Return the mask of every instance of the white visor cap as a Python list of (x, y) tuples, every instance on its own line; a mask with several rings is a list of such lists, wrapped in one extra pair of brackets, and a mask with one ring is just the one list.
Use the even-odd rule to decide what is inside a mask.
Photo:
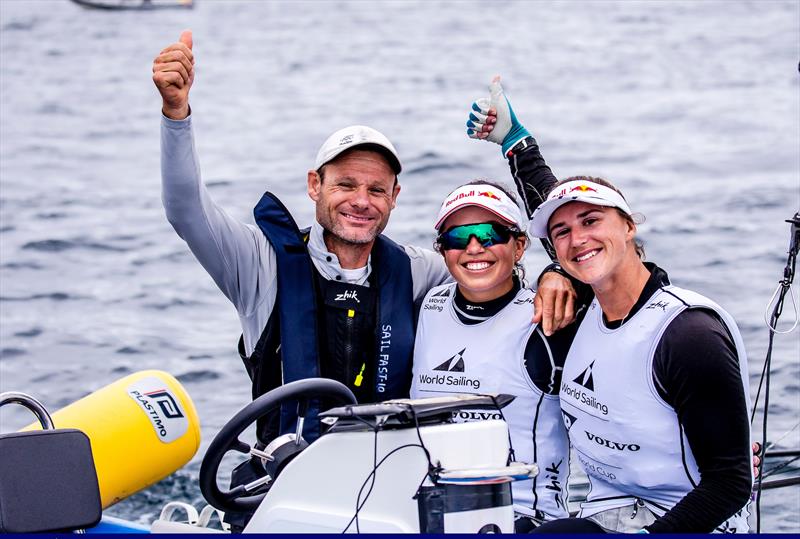
[(315, 165), (316, 170), (333, 160), (343, 152), (362, 145), (369, 145), (384, 155), (395, 174), (399, 174), (401, 170), (400, 160), (396, 150), (388, 138), (378, 131), (370, 127), (361, 125), (353, 125), (341, 129), (330, 135), (320, 148), (317, 154)]
[(531, 234), (538, 238), (549, 238), (549, 232), (548, 227), (550, 219), (555, 211), (565, 204), (572, 202), (583, 202), (594, 205), (619, 208), (628, 215), (632, 215), (632, 211), (622, 195), (613, 189), (596, 183), (582, 180), (574, 180), (557, 186), (548, 196), (546, 201), (541, 204), (534, 212), (531, 222)]
[(527, 227), (527, 219), (524, 219), (520, 206), (498, 187), (488, 184), (471, 184), (459, 187), (447, 196), (441, 206), (434, 228), (438, 230), (446, 219), (456, 211), (468, 206), (475, 206), (485, 209), (517, 227), (523, 233)]

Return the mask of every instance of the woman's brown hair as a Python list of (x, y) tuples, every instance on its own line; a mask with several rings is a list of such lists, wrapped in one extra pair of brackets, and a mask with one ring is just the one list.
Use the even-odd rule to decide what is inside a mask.
[[(587, 176), (574, 176), (559, 181), (553, 185), (547, 194), (551, 192), (561, 185), (568, 182), (577, 181), (593, 183), (607, 187), (613, 190), (625, 199), (624, 195), (619, 189), (606, 179), (597, 177)], [(629, 215), (619, 208), (615, 208), (622, 218), (634, 226), (643, 223), (645, 219), (641, 213), (636, 213)], [(643, 243), (637, 236), (633, 238), (636, 253), (643, 262), (645, 259), (645, 251)]]

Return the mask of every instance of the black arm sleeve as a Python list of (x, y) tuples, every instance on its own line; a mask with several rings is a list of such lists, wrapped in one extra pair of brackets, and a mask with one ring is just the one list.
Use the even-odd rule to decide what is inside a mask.
[(675, 409), (700, 472), (700, 482), (667, 513), (646, 529), (652, 533), (710, 532), (748, 503), (752, 486), (750, 436), (747, 406), (734, 343), (728, 331), (715, 312), (703, 309), (691, 309), (683, 312), (670, 324), (656, 349), (653, 368), (654, 381), (661, 397)]
[[(523, 198), (524, 208), (529, 219), (535, 210), (543, 201), (549, 191), (557, 180), (541, 154), (538, 145), (533, 137), (526, 137), (528, 146), (517, 152), (513, 151), (508, 160), (510, 171), (518, 192)], [(555, 260), (555, 253), (550, 244), (545, 240), (541, 241), (551, 260)]]
[(538, 145), (533, 137), (527, 137), (528, 146), (517, 152), (513, 152), (508, 161), (512, 177), (519, 193), (523, 197), (525, 210), (528, 218), (532, 217), (533, 212), (543, 201), (547, 193), (557, 181), (554, 175), (542, 156)]
[(558, 395), (561, 383), (561, 375), (568, 352), (577, 331), (579, 324), (573, 324), (556, 332), (550, 337), (545, 336), (539, 325), (529, 339), (524, 353), (526, 369), (531, 380), (538, 389), (547, 395)]

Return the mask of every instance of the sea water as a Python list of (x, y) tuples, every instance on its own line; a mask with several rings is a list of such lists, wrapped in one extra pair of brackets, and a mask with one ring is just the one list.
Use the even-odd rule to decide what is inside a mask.
[[(128, 373), (151, 367), (175, 374), (193, 396), (202, 422), (203, 440), (198, 456), (176, 475), (109, 509), (110, 514), (150, 522), (166, 500), (202, 501), (196, 481), (201, 457), (217, 430), (250, 398), (249, 382), (234, 347), (240, 331), (235, 312), (166, 221), (160, 200), (159, 141), (160, 99), (151, 81), (151, 60), (186, 28), (193, 29), (197, 76), (190, 99), (203, 176), (214, 198), (235, 217), (250, 222), (252, 206), (267, 188), (281, 196), (300, 224), (310, 224), (314, 209), (305, 192), (306, 175), (322, 139), (345, 124), (364, 123), (380, 129), (394, 141), (403, 160), (402, 191), (386, 232), (400, 242), (430, 247), (437, 205), (452, 188), (476, 176), (510, 180), (498, 146), (467, 139), (464, 124), (471, 101), (487, 94), (486, 83), (498, 73), (519, 117), (535, 136), (557, 177), (584, 174), (605, 176), (622, 187), (633, 207), (648, 218), (639, 229), (649, 258), (667, 269), (675, 283), (711, 296), (736, 317), (748, 348), (753, 395), (768, 345), (763, 312), (785, 266), (790, 217), (800, 207), (800, 74), (800, 5), (797, 1), (703, 2), (658, 1), (516, 2), (245, 2), (197, 0), (195, 10), (107, 12), (83, 9), (66, 0), (0, 1), (0, 391), (27, 391), (55, 410)], [(797, 331), (774, 340), (769, 432), (780, 448), (798, 448), (800, 357)], [(766, 492), (762, 504), (766, 531), (799, 531), (800, 487)], [(2, 409), (2, 431), (15, 430), (32, 419), (24, 410)], [(536, 275), (547, 259), (535, 245), (526, 257), (530, 277)], [(783, 317), (793, 317), (790, 302)]]

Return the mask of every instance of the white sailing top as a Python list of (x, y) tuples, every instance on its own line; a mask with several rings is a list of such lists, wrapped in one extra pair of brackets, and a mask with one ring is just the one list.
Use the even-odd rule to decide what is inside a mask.
[[(509, 426), (511, 441), (516, 461), (539, 464), (540, 472), (534, 480), (513, 482), (512, 491), (515, 511), (526, 516), (543, 516), (548, 519), (567, 517), (566, 501), (568, 496), (566, 487), (569, 470), (569, 449), (567, 436), (561, 417), (557, 395), (544, 393), (531, 380), (526, 367), (525, 352), (528, 341), (533, 338), (544, 338), (532, 323), (534, 292), (523, 288), (509, 304), (494, 316), (477, 324), (467, 325), (459, 320), (453, 308), (456, 284), (452, 283), (433, 288), (423, 300), (416, 336), (411, 397), (420, 398), (462, 393), (479, 394), (506, 393), (517, 398), (501, 411)], [(477, 420), (501, 417), (497, 410), (463, 410), (457, 414), (459, 420)], [(552, 357), (537, 357), (532, 360), (545, 362), (555, 378), (555, 363)]]

